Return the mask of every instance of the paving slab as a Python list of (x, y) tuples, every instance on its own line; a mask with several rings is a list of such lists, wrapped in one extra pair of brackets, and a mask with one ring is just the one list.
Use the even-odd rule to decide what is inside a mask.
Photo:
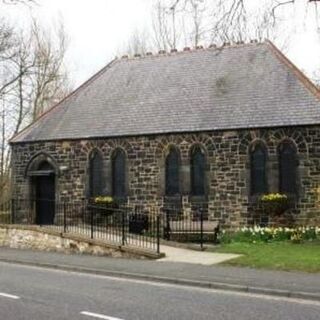
[(239, 257), (241, 255), (234, 254), (214, 253), (210, 252), (198, 251), (161, 245), (161, 253), (165, 253), (165, 257), (157, 260), (159, 262), (173, 262), (188, 263), (204, 265), (211, 265), (218, 264), (225, 261)]

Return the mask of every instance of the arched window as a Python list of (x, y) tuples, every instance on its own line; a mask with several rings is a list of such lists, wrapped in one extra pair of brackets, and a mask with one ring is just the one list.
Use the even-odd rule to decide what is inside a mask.
[(287, 141), (280, 144), (278, 149), (279, 155), (279, 191), (283, 193), (297, 193), (297, 170), (298, 162), (296, 148), (291, 142)]
[(165, 184), (166, 195), (170, 196), (177, 195), (180, 193), (179, 179), (179, 171), (180, 157), (178, 151), (174, 148), (170, 148), (169, 153), (166, 158), (165, 169), (165, 180), (166, 186)]
[(122, 149), (118, 149), (113, 153), (112, 160), (112, 193), (114, 197), (119, 197), (117, 198), (125, 197), (126, 195), (126, 157), (125, 153)]
[(191, 153), (191, 194), (197, 196), (205, 195), (205, 170), (206, 162), (205, 155), (203, 151), (200, 147), (194, 147)]
[(252, 149), (250, 154), (251, 184), (251, 195), (261, 194), (267, 192), (267, 188), (266, 167), (266, 162), (267, 158), (266, 151), (265, 147), (261, 144), (256, 144)]
[(101, 153), (96, 150), (94, 150), (91, 154), (89, 158), (90, 163), (89, 164), (89, 192), (91, 197), (93, 197), (103, 195), (104, 190), (104, 185), (103, 164), (103, 159)]

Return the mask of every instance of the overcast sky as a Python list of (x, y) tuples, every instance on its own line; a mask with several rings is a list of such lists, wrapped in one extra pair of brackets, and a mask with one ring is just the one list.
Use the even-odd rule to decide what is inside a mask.
[[(150, 29), (152, 0), (38, 0), (39, 4), (32, 9), (32, 14), (40, 19), (43, 24), (52, 25), (62, 17), (70, 42), (67, 60), (74, 84), (78, 85), (110, 61), (123, 46), (135, 29)], [(290, 45), (287, 50), (287, 54), (299, 68), (311, 75), (313, 71), (320, 68), (320, 40), (315, 21), (310, 14), (306, 17), (306, 12), (298, 6), (292, 18), (293, 32)], [(22, 7), (10, 6), (5, 9), (7, 17), (15, 23), (22, 23), (30, 17), (30, 10)]]

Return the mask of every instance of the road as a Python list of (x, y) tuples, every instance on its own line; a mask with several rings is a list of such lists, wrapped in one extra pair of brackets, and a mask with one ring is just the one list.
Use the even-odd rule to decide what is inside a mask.
[(113, 320), (162, 319), (194, 319), (199, 320), (206, 319), (229, 319), (246, 320), (255, 319), (289, 320), (301, 319), (305, 320), (320, 319), (320, 302), (316, 302), (245, 294), (156, 283), (91, 275), (2, 263), (0, 263), (0, 320), (37, 320), (66, 319), (71, 320), (78, 319), (87, 320), (102, 319)]

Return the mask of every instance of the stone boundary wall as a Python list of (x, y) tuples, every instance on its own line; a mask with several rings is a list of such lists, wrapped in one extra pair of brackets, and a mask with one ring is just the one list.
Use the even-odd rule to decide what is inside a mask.
[(52, 230), (44, 229), (34, 226), (12, 225), (0, 225), (0, 247), (6, 247), (18, 249), (27, 249), (45, 251), (61, 252), (67, 254), (76, 253), (83, 254), (87, 254), (120, 258), (147, 259), (154, 259), (160, 257), (155, 253), (137, 249), (109, 244), (102, 241), (84, 238), (79, 236), (67, 234)]

